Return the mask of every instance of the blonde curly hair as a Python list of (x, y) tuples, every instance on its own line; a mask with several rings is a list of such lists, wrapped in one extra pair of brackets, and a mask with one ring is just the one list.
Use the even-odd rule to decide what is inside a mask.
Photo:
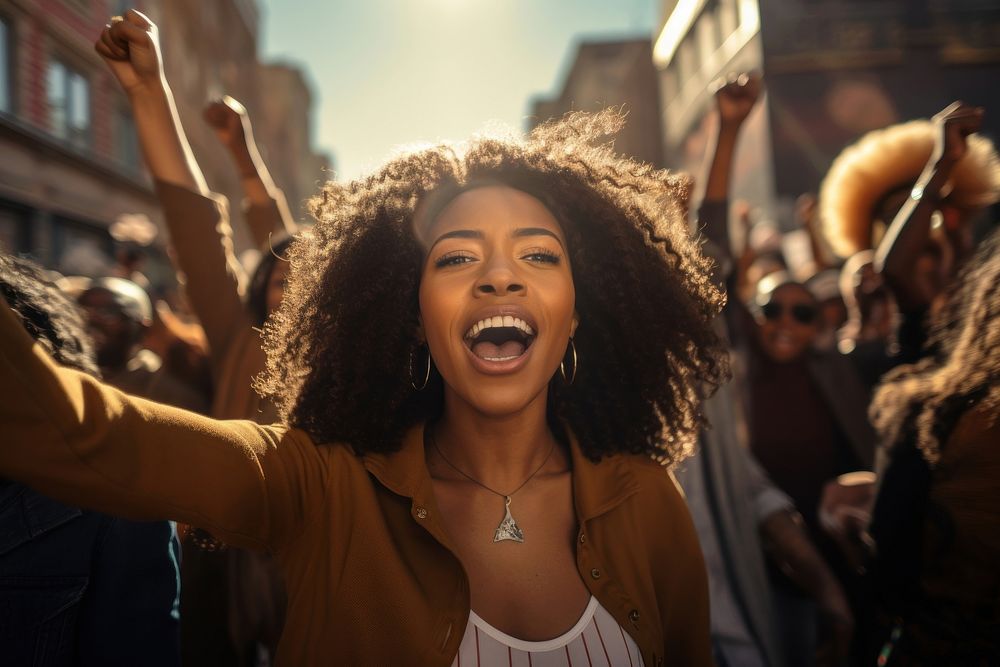
[[(915, 183), (932, 154), (938, 129), (930, 120), (916, 120), (869, 132), (858, 141), (842, 151), (832, 164), (820, 188), (819, 215), (826, 238), (834, 252), (845, 258), (874, 246), (876, 207), (887, 194)], [(968, 137), (968, 152), (954, 168), (949, 184), (945, 188), (945, 203), (964, 211), (973, 212), (1000, 200), (1000, 159), (992, 142), (979, 134)], [(881, 221), (887, 225), (892, 221)]]

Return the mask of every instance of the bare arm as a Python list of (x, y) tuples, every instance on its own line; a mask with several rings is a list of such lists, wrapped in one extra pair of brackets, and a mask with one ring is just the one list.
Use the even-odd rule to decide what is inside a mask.
[(240, 176), (242, 188), (246, 197), (246, 220), (257, 248), (265, 247), (271, 234), (275, 232), (294, 233), (295, 227), (282, 192), (275, 184), (256, 144), (250, 119), (245, 107), (232, 97), (227, 96), (211, 103), (205, 109), (203, 114), (206, 121), (215, 131), (218, 138), (229, 154)]
[(812, 273), (817, 273), (832, 266), (827, 260), (827, 252), (818, 223), (816, 214), (817, 198), (811, 193), (805, 193), (798, 197), (795, 207), (795, 218), (800, 227), (805, 230), (808, 235), (813, 264)]
[(932, 216), (940, 205), (942, 188), (947, 182), (956, 163), (964, 156), (967, 149), (966, 137), (978, 130), (982, 123), (983, 109), (955, 102), (944, 109), (933, 119), (939, 130), (934, 151), (908, 198), (895, 217), (876, 251), (874, 268), (883, 275), (903, 310), (914, 310), (928, 306), (934, 295), (921, 292), (913, 284), (911, 273), (914, 263), (923, 251), (930, 237)]
[(221, 358), (237, 330), (251, 325), (242, 305), (241, 294), (246, 278), (233, 250), (227, 207), (224, 201), (210, 193), (178, 118), (172, 94), (164, 75), (157, 28), (147, 17), (130, 9), (121, 20), (104, 29), (95, 47), (124, 89), (131, 104), (146, 163), (157, 184), (157, 192), (162, 206), (179, 267), (186, 275), (188, 294), (197, 315), (205, 329), (217, 372)]
[[(715, 95), (719, 118), (719, 128), (712, 157), (707, 174), (706, 187), (702, 208), (706, 210), (728, 204), (733, 157), (742, 125), (757, 102), (761, 91), (760, 75), (743, 73), (720, 86)], [(699, 215), (699, 222), (706, 237), (730, 260), (732, 255), (728, 227), (728, 215), (713, 215)]]
[(767, 552), (785, 574), (801, 589), (816, 601), (821, 615), (832, 631), (833, 645), (827, 648), (829, 664), (841, 664), (849, 651), (854, 625), (854, 620), (842, 588), (809, 538), (798, 513), (782, 510), (773, 513), (759, 525)]
[(104, 59), (126, 92), (134, 112), (138, 137), (149, 169), (155, 179), (185, 187), (207, 195), (208, 190), (204, 177), (194, 157), (178, 117), (173, 97), (163, 73), (157, 27), (146, 17), (133, 9), (124, 14), (123, 19), (104, 28), (94, 48)]

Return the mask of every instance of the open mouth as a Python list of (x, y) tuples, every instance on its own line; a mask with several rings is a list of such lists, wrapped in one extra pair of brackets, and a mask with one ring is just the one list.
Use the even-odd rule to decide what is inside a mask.
[(508, 315), (487, 317), (474, 324), (465, 334), (464, 341), (475, 356), (488, 362), (503, 362), (515, 359), (523, 355), (532, 344), (536, 336), (534, 329), (522, 319)]

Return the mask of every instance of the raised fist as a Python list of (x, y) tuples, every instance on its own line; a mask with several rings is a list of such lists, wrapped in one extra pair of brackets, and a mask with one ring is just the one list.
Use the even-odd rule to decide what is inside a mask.
[(717, 81), (715, 85), (715, 97), (720, 116), (720, 120), (723, 125), (738, 126), (744, 121), (757, 102), (763, 87), (760, 75), (754, 72), (748, 73), (732, 74), (726, 79)]
[(934, 116), (932, 120), (938, 128), (934, 153), (932, 157), (933, 161), (952, 166), (963, 158), (967, 150), (967, 137), (976, 132), (981, 128), (984, 112), (983, 107), (974, 107), (957, 100)]
[(127, 93), (134, 94), (154, 86), (163, 86), (163, 70), (157, 28), (145, 15), (133, 9), (128, 9), (123, 16), (112, 18), (110, 23), (105, 26), (95, 45), (95, 49), (104, 59)]

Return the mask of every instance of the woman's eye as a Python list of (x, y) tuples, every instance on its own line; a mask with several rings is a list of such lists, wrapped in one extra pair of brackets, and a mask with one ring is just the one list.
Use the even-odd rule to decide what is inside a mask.
[(532, 250), (525, 254), (522, 258), (529, 261), (553, 264), (558, 264), (561, 258), (558, 254), (552, 251), (543, 249), (538, 249), (536, 250)]
[(441, 268), (463, 264), (470, 262), (475, 261), (475, 257), (463, 252), (456, 252), (454, 253), (449, 253), (435, 260), (435, 265), (437, 268)]

